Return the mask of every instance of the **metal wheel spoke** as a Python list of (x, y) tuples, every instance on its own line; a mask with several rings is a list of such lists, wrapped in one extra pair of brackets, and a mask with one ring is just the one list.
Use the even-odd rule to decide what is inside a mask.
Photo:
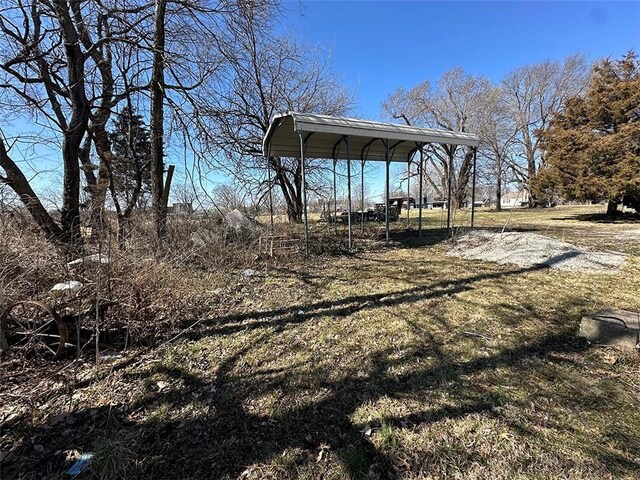
[(17, 303), (9, 307), (0, 318), (3, 330), (9, 340), (9, 348), (14, 348), (15, 352), (22, 355), (35, 355), (47, 359), (55, 358), (63, 347), (66, 337), (66, 329), (59, 316), (54, 309), (45, 303), (34, 301), (26, 301)]
[[(26, 327), (15, 318), (12, 318), (12, 319), (15, 323), (21, 327), (25, 334), (26, 334), (31, 330), (27, 327)], [(18, 333), (16, 332), (11, 332), (14, 333)]]
[(43, 341), (38, 337), (36, 337), (39, 343), (45, 347), (54, 355), (57, 353), (48, 345), (48, 344)]
[(33, 335), (37, 335), (40, 332), (46, 327), (51, 324), (54, 320), (52, 319), (50, 320), (41, 326), (36, 330), (35, 329), (32, 333)]

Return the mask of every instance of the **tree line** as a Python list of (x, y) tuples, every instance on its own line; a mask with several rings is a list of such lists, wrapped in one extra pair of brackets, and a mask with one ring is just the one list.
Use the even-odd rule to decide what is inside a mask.
[[(276, 189), (291, 222), (300, 222), (303, 214), (301, 159), (262, 156), (261, 143), (273, 113), (289, 110), (336, 115), (349, 114), (354, 98), (333, 70), (326, 50), (305, 44), (291, 34), (275, 35), (273, 25), (281, 13), (278, 1), (219, 0), (0, 0), (0, 99), (5, 121), (23, 122), (43, 133), (0, 131), (0, 184), (12, 190), (49, 240), (76, 248), (85, 241), (80, 234), (81, 218), (89, 222), (94, 239), (100, 239), (106, 227), (106, 204), (116, 212), (120, 245), (124, 247), (133, 210), (144, 207), (153, 211), (154, 238), (160, 249), (166, 237), (167, 206), (174, 167), (167, 164), (167, 145), (174, 142), (189, 150), (197, 182), (215, 170), (232, 179), (235, 190), (249, 193), (256, 203), (264, 202), (268, 193)], [(517, 182), (530, 192), (532, 206), (558, 191), (567, 197), (637, 205), (638, 60), (632, 52), (619, 61), (604, 60), (591, 68), (581, 56), (521, 67), (506, 75), (499, 84), (457, 68), (445, 73), (435, 84), (425, 81), (413, 87), (392, 92), (382, 106), (384, 117), (410, 124), (479, 134), (482, 141), (479, 151), (480, 172), (485, 182), (495, 185), (497, 206), (505, 184)], [(448, 178), (452, 178), (454, 204), (465, 202), (474, 160), (469, 148), (430, 145), (424, 166), (429, 187), (440, 197), (447, 196)], [(63, 172), (59, 210), (49, 210), (28, 175), (45, 168), (37, 158), (28, 169), (18, 158), (27, 145), (45, 142), (58, 150), (57, 161)], [(307, 168), (308, 190), (324, 196), (330, 165), (312, 159)], [(612, 180), (593, 183), (585, 172)], [(267, 165), (274, 174), (268, 179)]]
[[(623, 204), (639, 210), (640, 153), (638, 143), (640, 101), (639, 66), (637, 54), (630, 52), (619, 60), (603, 59), (589, 66), (583, 56), (571, 56), (561, 61), (548, 61), (516, 68), (496, 84), (485, 77), (472, 75), (459, 68), (445, 72), (435, 84), (425, 81), (407, 90), (400, 88), (390, 94), (382, 106), (383, 116), (410, 124), (455, 131), (477, 133), (481, 140), (478, 171), (483, 183), (494, 187), (496, 207), (500, 210), (502, 194), (507, 184), (515, 184), (528, 192), (530, 207), (547, 204), (560, 195), (570, 200), (608, 201), (608, 214), (615, 213), (619, 205)], [(448, 183), (451, 178), (454, 205), (461, 206), (467, 199), (472, 168), (472, 153), (471, 148), (431, 145), (423, 166), (428, 184), (435, 196), (444, 199), (447, 195)]]
[[(157, 242), (160, 247), (166, 235), (166, 217), (172, 170), (166, 163), (166, 144), (171, 137), (189, 146), (198, 167), (221, 170), (262, 197), (272, 188), (279, 188), (286, 201), (289, 218), (295, 222), (301, 219), (301, 170), (297, 159), (263, 158), (260, 143), (274, 112), (288, 109), (339, 115), (347, 112), (353, 100), (337, 80), (325, 52), (305, 46), (292, 37), (273, 35), (272, 25), (281, 10), (277, 2), (241, 0), (5, 0), (0, 3), (0, 101), (7, 118), (26, 121), (42, 129), (46, 138), (59, 140), (59, 162), (64, 171), (58, 212), (51, 212), (34, 189), (27, 170), (16, 160), (21, 142), (31, 141), (32, 136), (0, 134), (0, 182), (12, 189), (49, 240), (72, 246), (81, 245), (82, 193), (88, 194), (87, 210), (93, 236), (100, 237), (105, 227), (105, 203), (108, 196), (118, 219), (121, 244), (125, 242), (127, 221), (148, 186)], [(137, 145), (143, 124), (137, 114), (149, 119), (148, 146)], [(264, 177), (267, 160), (275, 173), (270, 185)], [(312, 165), (309, 171), (311, 181), (319, 168)], [(130, 159), (125, 168), (121, 158)]]

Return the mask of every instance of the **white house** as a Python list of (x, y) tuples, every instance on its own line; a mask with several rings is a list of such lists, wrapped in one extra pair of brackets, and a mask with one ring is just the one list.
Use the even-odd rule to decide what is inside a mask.
[(509, 208), (520, 207), (528, 206), (529, 202), (529, 193), (523, 190), (522, 191), (512, 192), (503, 193), (501, 197), (501, 207), (509, 209)]

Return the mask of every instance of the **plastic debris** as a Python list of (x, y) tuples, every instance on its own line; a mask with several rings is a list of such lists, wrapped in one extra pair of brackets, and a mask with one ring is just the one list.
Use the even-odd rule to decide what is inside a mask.
[(159, 391), (162, 391), (167, 389), (170, 387), (170, 383), (166, 381), (161, 380), (156, 382)]
[(84, 285), (81, 282), (74, 280), (64, 282), (60, 283), (54, 285), (50, 291), (50, 295), (55, 298), (62, 297), (68, 295), (74, 295), (80, 292)]
[(249, 278), (255, 275), (255, 270), (251, 269), (245, 269), (241, 274), (243, 278)]
[(78, 475), (84, 471), (84, 470), (95, 456), (94, 452), (89, 452), (81, 455), (81, 456), (65, 473), (69, 475)]
[(108, 264), (111, 260), (109, 255), (102, 253), (98, 253), (76, 259), (67, 263), (68, 266), (72, 268), (78, 267), (83, 265), (98, 264)]

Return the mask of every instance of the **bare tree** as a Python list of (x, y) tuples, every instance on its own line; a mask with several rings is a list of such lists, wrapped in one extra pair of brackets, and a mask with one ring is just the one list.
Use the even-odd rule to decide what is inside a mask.
[[(217, 34), (230, 31), (226, 27), (245, 2), (219, 2), (203, 0), (157, 0), (151, 3), (143, 0), (68, 1), (64, 0), (5, 0), (0, 6), (0, 74), (0, 90), (4, 104), (18, 116), (28, 115), (53, 130), (54, 137), (60, 137), (64, 180), (60, 221), (49, 214), (17, 163), (11, 158), (12, 140), (2, 137), (0, 144), (0, 181), (14, 189), (48, 238), (74, 244), (79, 242), (81, 172), (84, 176), (90, 198), (92, 223), (95, 232), (100, 232), (106, 192), (110, 190), (119, 219), (127, 217), (133, 207), (131, 202), (120, 199), (115, 191), (111, 166), (112, 152), (107, 127), (112, 111), (125, 99), (129, 108), (134, 97), (151, 109), (154, 207), (158, 239), (162, 238), (166, 220), (167, 185), (171, 169), (165, 176), (164, 161), (165, 124), (164, 107), (169, 106), (172, 119), (178, 118), (194, 105), (197, 90), (216, 70), (220, 55), (215, 44)], [(100, 163), (95, 166), (90, 159), (94, 148)]]
[[(490, 83), (485, 77), (476, 77), (466, 73), (460, 67), (444, 73), (434, 89), (429, 82), (424, 82), (407, 91), (400, 89), (391, 94), (383, 104), (382, 108), (385, 115), (392, 118), (400, 119), (410, 124), (461, 132), (476, 132), (486, 93), (491, 87)], [(435, 144), (430, 146), (430, 153), (427, 157), (432, 170), (440, 177), (436, 180), (428, 176), (434, 188), (444, 195), (447, 191), (450, 177), (453, 187), (452, 198), (455, 206), (462, 205), (466, 198), (469, 181), (472, 173), (473, 157), (472, 148), (453, 145)]]
[(82, 26), (74, 10), (74, 2), (59, 0), (36, 2), (14, 0), (2, 3), (0, 13), (0, 49), (2, 53), (0, 87), (8, 107), (18, 115), (29, 114), (53, 127), (62, 136), (61, 155), (64, 174), (62, 193), (62, 205), (59, 224), (46, 210), (17, 163), (12, 159), (6, 138), (0, 138), (0, 167), (5, 171), (0, 180), (14, 190), (48, 238), (71, 245), (77, 245), (80, 241), (80, 154), (82, 141), (87, 131), (90, 113), (90, 104), (86, 94), (87, 62), (90, 56), (83, 48), (81, 37)]
[(166, 220), (167, 212), (167, 203), (164, 182), (164, 133), (163, 129), (164, 123), (164, 81), (165, 29), (167, 0), (155, 0), (153, 55), (151, 87), (150, 160), (152, 207), (154, 219), (156, 238), (159, 245), (166, 236), (167, 232)]
[(485, 94), (484, 108), (479, 112), (480, 118), (478, 122), (478, 133), (481, 138), (481, 145), (479, 149), (479, 154), (484, 160), (481, 169), (487, 181), (495, 186), (494, 190), (497, 210), (501, 210), (501, 204), (503, 185), (507, 173), (508, 166), (512, 164), (513, 148), (516, 141), (518, 130), (509, 114), (508, 107), (503, 90), (499, 87), (493, 86), (488, 88)]
[[(544, 163), (544, 154), (539, 141), (538, 132), (547, 127), (553, 113), (560, 109), (565, 100), (584, 91), (588, 80), (588, 67), (583, 56), (573, 55), (560, 62), (547, 61), (533, 65), (529, 65), (515, 69), (504, 78), (502, 86), (511, 119), (517, 130), (517, 135), (514, 140), (515, 156), (510, 166), (521, 182), (528, 188), (528, 183)], [(536, 199), (531, 196), (530, 206), (536, 206)]]
[[(56, 0), (38, 1), (11, 0), (4, 2), (0, 19), (0, 38), (4, 54), (0, 68), (2, 75), (0, 86), (5, 100), (16, 116), (28, 116), (52, 131), (54, 137), (62, 137), (61, 153), (64, 176), (60, 223), (51, 217), (17, 165), (10, 157), (5, 144), (2, 149), (2, 167), (6, 172), (5, 180), (18, 194), (48, 238), (74, 245), (80, 244), (80, 198), (81, 172), (86, 181), (94, 233), (101, 231), (102, 213), (106, 192), (111, 182), (109, 167), (111, 155), (106, 125), (115, 105), (133, 92), (144, 89), (145, 85), (135, 85), (130, 81), (123, 86), (113, 69), (114, 52), (119, 52), (119, 45), (132, 45), (131, 27), (145, 21), (146, 7), (144, 2), (97, 2)], [(96, 166), (90, 161), (93, 144), (101, 162)]]
[[(208, 95), (208, 105), (201, 110), (201, 136), (206, 137), (212, 154), (208, 161), (223, 169), (248, 189), (261, 192), (265, 196), (269, 189), (278, 186), (286, 204), (289, 221), (300, 222), (302, 218), (302, 175), (300, 159), (271, 157), (268, 161), (273, 173), (271, 185), (266, 180), (267, 160), (263, 157), (261, 143), (274, 113), (289, 110), (336, 115), (344, 114), (352, 104), (352, 98), (340, 84), (331, 69), (328, 58), (320, 51), (299, 43), (290, 37), (273, 38), (265, 28), (264, 15), (256, 14), (254, 4), (247, 4), (241, 13), (230, 26), (235, 42), (226, 41), (220, 45), (227, 61), (225, 70), (217, 85), (212, 86), (220, 95)], [(320, 163), (312, 161), (307, 165), (307, 183), (311, 192), (324, 182), (324, 171)], [(225, 158), (215, 155), (220, 148)]]
[(241, 190), (232, 184), (222, 183), (214, 187), (212, 195), (215, 203), (219, 208), (229, 210), (246, 208), (246, 198), (241, 194)]

